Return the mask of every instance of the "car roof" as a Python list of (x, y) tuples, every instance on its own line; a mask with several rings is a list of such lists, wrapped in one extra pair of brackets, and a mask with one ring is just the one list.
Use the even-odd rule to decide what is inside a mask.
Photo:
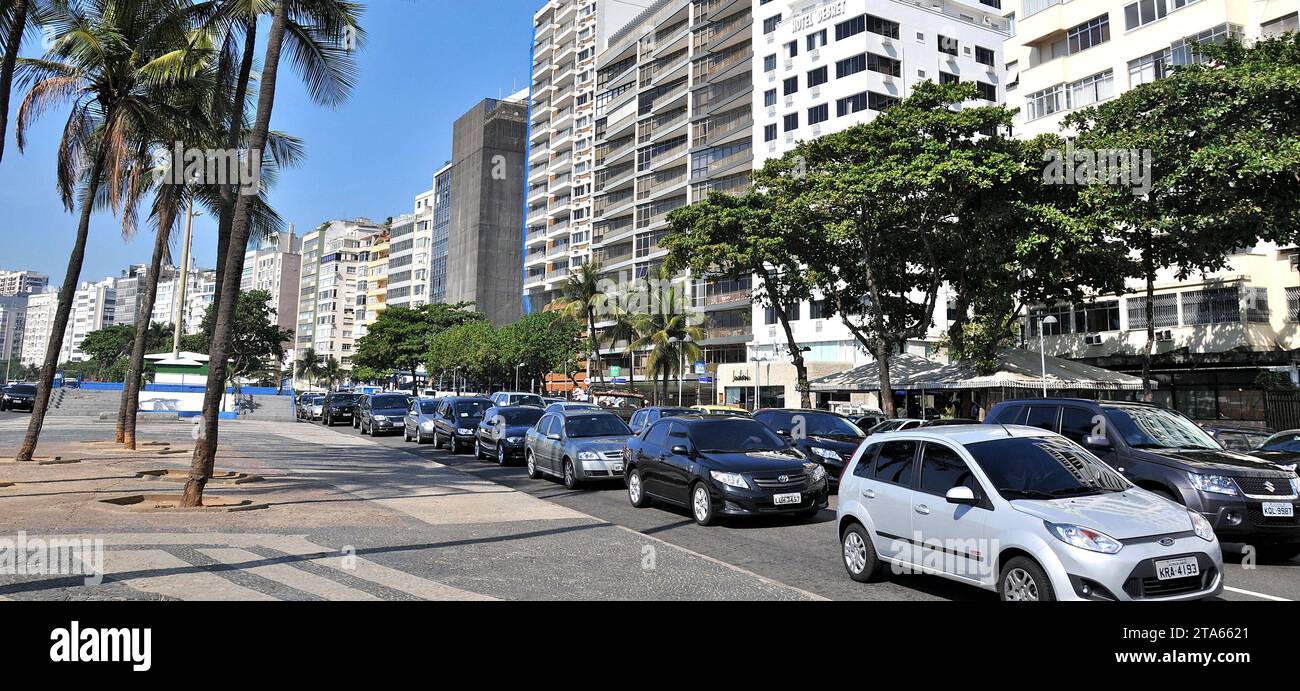
[(882, 433), (868, 438), (869, 443), (885, 442), (896, 439), (909, 439), (943, 441), (964, 445), (1009, 438), (1054, 437), (1058, 435), (1053, 432), (1039, 428), (1013, 425), (984, 424), (916, 428), (908, 430)]
[(774, 412), (785, 413), (814, 413), (830, 415), (847, 419), (851, 419), (848, 416), (832, 411), (817, 409), (793, 408), (766, 408), (755, 411), (756, 416), (759, 413), (770, 413)]
[(1051, 397), (1028, 398), (1017, 399), (1000, 402), (997, 406), (1032, 403), (1047, 404), (1059, 404), (1068, 403), (1087, 406), (1093, 405), (1105, 408), (1137, 407), (1144, 408), (1168, 409), (1167, 407), (1152, 403), (1133, 401), (1103, 400), (1096, 400), (1083, 398)]
[(498, 391), (495, 395), (522, 396), (535, 396), (540, 397), (540, 395), (528, 392), (516, 391)]
[(498, 411), (534, 411), (545, 414), (545, 410), (536, 406), (526, 405), (502, 405), (500, 406), (494, 406), (494, 409)]
[(568, 409), (555, 412), (551, 414), (558, 414), (566, 417), (575, 417), (587, 415), (608, 415), (616, 418), (620, 417), (611, 411), (603, 408), (590, 409), (589, 407), (582, 409)]

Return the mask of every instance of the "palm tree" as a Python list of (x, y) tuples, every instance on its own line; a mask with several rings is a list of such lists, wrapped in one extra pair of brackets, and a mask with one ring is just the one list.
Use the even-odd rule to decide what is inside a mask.
[(326, 388), (331, 390), (335, 388), (336, 383), (341, 383), (345, 377), (345, 373), (340, 363), (333, 355), (326, 357), (320, 371), (320, 375), (326, 385)]
[[(275, 4), (269, 29), (254, 124), (246, 141), (250, 150), (261, 151), (266, 144), (275, 97), (280, 61), (289, 28), (292, 7), (295, 26), (305, 26), (318, 41), (294, 51), (294, 59), (306, 77), (309, 90), (316, 90), (337, 75), (323, 70), (329, 62), (323, 54), (302, 55), (317, 45), (329, 47), (335, 64), (351, 64), (347, 54), (359, 40), (359, 5), (341, 0), (278, 0)], [(235, 203), (225, 262), (219, 284), (221, 292), (217, 307), (212, 343), (209, 353), (209, 373), (203, 408), (203, 425), (196, 443), (190, 471), (181, 502), (182, 507), (202, 507), (202, 494), (213, 469), (218, 441), (218, 425), (235, 310), (247, 242), (249, 238), (252, 204), (249, 195), (239, 195)], [(350, 89), (351, 81), (344, 79), (333, 82), (346, 94)]]
[(660, 396), (658, 382), (655, 386), (657, 400), (662, 405), (667, 399), (670, 376), (675, 372), (682, 377), (681, 368), (685, 358), (697, 359), (701, 351), (697, 343), (704, 338), (704, 330), (693, 322), (693, 315), (685, 310), (685, 301), (681, 291), (671, 283), (671, 276), (663, 266), (655, 272), (648, 308), (645, 312), (634, 313), (632, 317), (633, 326), (638, 336), (629, 346), (629, 350), (650, 350), (647, 360), (647, 374), (651, 377), (661, 376), (663, 392)]
[[(603, 371), (600, 366), (598, 334), (596, 328), (596, 308), (607, 302), (608, 297), (601, 288), (600, 265), (584, 261), (578, 269), (570, 274), (564, 289), (566, 300), (564, 304), (564, 310), (575, 319), (585, 319), (586, 329), (588, 337), (589, 351), (596, 359), (595, 364), (599, 380), (604, 383)], [(591, 387), (591, 382), (587, 382), (587, 386)]]
[(46, 23), (53, 33), (53, 46), (42, 59), (18, 59), (19, 84), (29, 89), (17, 113), (16, 139), (21, 152), (26, 146), (26, 132), (41, 115), (60, 102), (69, 101), (72, 105), (59, 147), (57, 187), (69, 212), (80, 206), (79, 225), (58, 300), (52, 331), (37, 388), (37, 397), (28, 430), (16, 459), (31, 461), (42, 430), (59, 353), (84, 259), (91, 215), (101, 200), (122, 214), (124, 227), (133, 225), (151, 143), (175, 115), (167, 104), (176, 91), (194, 88), (194, 81), (202, 78), (202, 52), (186, 50), (189, 25), (184, 10), (189, 4), (183, 0), (136, 0), (129, 2), (87, 0), (77, 3), (54, 3)]
[(636, 340), (638, 336), (633, 318), (630, 295), (614, 295), (610, 301), (611, 311), (610, 319), (611, 324), (603, 330), (603, 341), (608, 348), (616, 348), (621, 343), (627, 344), (624, 348), (624, 354), (629, 357), (628, 378), (628, 391), (635, 392), (635, 351), (630, 344)]
[(319, 379), (322, 373), (321, 360), (315, 349), (311, 347), (307, 347), (302, 352), (302, 356), (295, 362), (295, 369), (297, 373), (295, 379), (301, 377), (311, 384), (315, 384)]
[(0, 61), (0, 161), (3, 160), (11, 94), (18, 53), (25, 34), (29, 31), (38, 27), (41, 22), (45, 8), (39, 5), (37, 0), (0, 0), (0, 45), (3, 45), (3, 57)]

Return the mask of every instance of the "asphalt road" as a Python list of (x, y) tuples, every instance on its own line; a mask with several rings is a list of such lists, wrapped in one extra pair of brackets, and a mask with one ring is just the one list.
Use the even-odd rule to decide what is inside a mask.
[[(848, 578), (840, 560), (840, 547), (835, 527), (834, 496), (830, 508), (812, 520), (765, 518), (744, 520), (726, 519), (718, 526), (698, 527), (686, 510), (657, 504), (644, 510), (630, 505), (621, 480), (570, 491), (552, 480), (529, 480), (522, 465), (501, 468), (493, 462), (476, 460), (471, 452), (454, 455), (435, 447), (404, 442), (400, 434), (375, 439), (384, 445), (434, 461), (632, 530), (827, 598), (851, 600), (940, 600), (993, 601), (997, 596), (933, 576), (915, 575), (892, 576), (886, 581), (858, 585)], [(1227, 588), (1225, 600), (1300, 600), (1300, 561), (1244, 566), (1234, 545), (1225, 546)], [(360, 434), (347, 425), (331, 428), (337, 434)]]

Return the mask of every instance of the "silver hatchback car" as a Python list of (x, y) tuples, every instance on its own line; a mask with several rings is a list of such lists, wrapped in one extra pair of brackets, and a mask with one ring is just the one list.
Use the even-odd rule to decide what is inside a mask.
[(894, 573), (929, 573), (997, 592), (1003, 600), (1187, 600), (1216, 596), (1224, 587), (1221, 548), (1210, 524), (1202, 515), (1136, 486), (1089, 452), (1064, 437), (1038, 428), (973, 425), (915, 429), (872, 436), (858, 449), (840, 481), (837, 512), (843, 559), (850, 578), (868, 582), (890, 566)]

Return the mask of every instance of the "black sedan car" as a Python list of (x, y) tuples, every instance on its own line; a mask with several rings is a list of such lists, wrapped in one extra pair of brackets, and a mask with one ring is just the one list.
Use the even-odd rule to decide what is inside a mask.
[(446, 446), (453, 454), (458, 453), (464, 448), (471, 448), (475, 443), (478, 425), (484, 418), (484, 413), (493, 406), (490, 399), (482, 397), (453, 397), (440, 398), (438, 407), (432, 418), (434, 447), (440, 449)]
[(355, 415), (361, 433), (376, 436), (383, 434), (394, 433), (402, 429), (411, 398), (404, 394), (388, 393), (380, 393), (361, 398), (357, 404)]
[(3, 388), (0, 398), (0, 411), (11, 410), (25, 410), (29, 411), (33, 409), (36, 393), (36, 387), (28, 384), (15, 384)]
[(722, 416), (664, 418), (626, 443), (624, 467), (629, 499), (636, 508), (648, 507), (653, 499), (688, 508), (697, 523), (708, 526), (720, 516), (792, 515), (809, 519), (828, 505), (829, 483), (826, 468), (810, 461), (764, 424), (748, 419)]
[(832, 412), (807, 409), (765, 409), (754, 413), (754, 419), (766, 425), (777, 434), (790, 440), (792, 446), (802, 452), (811, 460), (825, 466), (833, 482), (837, 482), (845, 467), (866, 437), (866, 433), (848, 418)]
[(346, 422), (350, 424), (355, 415), (359, 395), (350, 393), (335, 393), (327, 394), (322, 404), (322, 424), (330, 427)]
[(524, 456), (526, 431), (531, 428), (546, 414), (543, 409), (529, 405), (492, 407), (486, 410), (482, 421), (477, 425), (475, 445), (476, 456), (481, 459), (495, 459), (499, 465), (506, 465), (515, 459), (522, 459)]

